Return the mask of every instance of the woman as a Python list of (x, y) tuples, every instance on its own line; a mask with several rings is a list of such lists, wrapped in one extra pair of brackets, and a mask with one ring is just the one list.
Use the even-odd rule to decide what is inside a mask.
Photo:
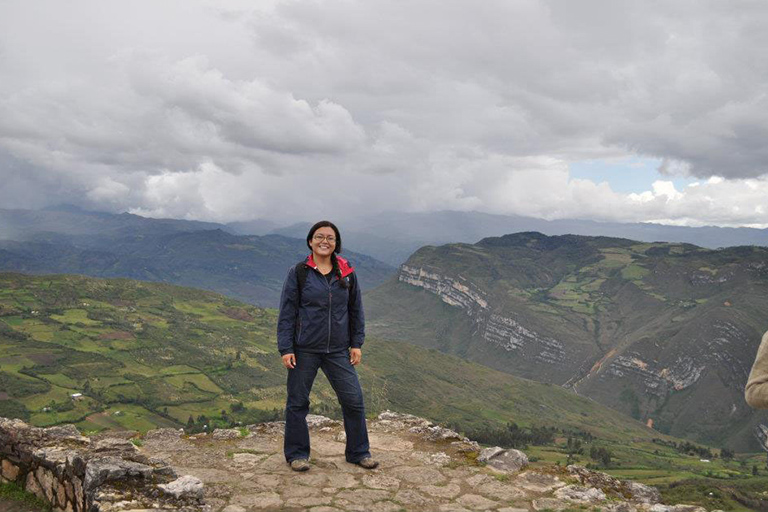
[(290, 268), (282, 290), (277, 330), (278, 346), (284, 366), (288, 369), (284, 448), (285, 458), (293, 470), (304, 471), (309, 470), (310, 441), (306, 418), (309, 408), (309, 396), (318, 368), (322, 369), (336, 393), (342, 407), (346, 440), (345, 459), (370, 470), (379, 465), (371, 458), (365, 416), (362, 392), (354, 366), (361, 362), (361, 349), (364, 339), (364, 319), (360, 290), (354, 270), (345, 259), (337, 255), (342, 249), (341, 237), (336, 226), (328, 221), (321, 221), (312, 226), (307, 236), (307, 245), (312, 252), (306, 260)]

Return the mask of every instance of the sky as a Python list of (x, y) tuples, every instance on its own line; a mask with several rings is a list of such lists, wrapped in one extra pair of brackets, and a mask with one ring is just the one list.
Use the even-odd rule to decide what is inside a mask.
[(39, 208), (66, 202), (94, 210), (223, 222), (262, 218), (284, 223), (386, 211), (464, 210), (539, 217), (675, 224), (768, 227), (768, 30), (768, 4), (761, 1), (486, 0), (479, 2), (440, 0), (163, 1), (5, 0), (0, 3), (0, 208)]

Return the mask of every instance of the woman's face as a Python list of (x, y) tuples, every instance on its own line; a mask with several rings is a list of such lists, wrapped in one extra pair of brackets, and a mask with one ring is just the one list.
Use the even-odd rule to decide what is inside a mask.
[(310, 243), (312, 248), (312, 251), (319, 256), (327, 257), (331, 255), (336, 247), (335, 232), (331, 227), (321, 227), (316, 230)]

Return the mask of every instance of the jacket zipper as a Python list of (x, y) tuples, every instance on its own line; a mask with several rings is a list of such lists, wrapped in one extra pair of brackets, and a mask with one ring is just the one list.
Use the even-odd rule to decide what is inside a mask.
[(326, 280), (325, 276), (322, 276), (327, 285), (329, 294), (328, 317), (328, 335), (327, 348), (326, 353), (330, 352), (331, 329), (332, 321), (331, 315), (332, 309), (332, 298), (331, 283)]

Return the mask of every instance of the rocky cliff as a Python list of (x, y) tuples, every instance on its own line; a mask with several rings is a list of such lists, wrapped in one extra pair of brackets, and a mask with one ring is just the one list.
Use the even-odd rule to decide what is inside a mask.
[[(536, 233), (519, 233), (468, 244), (423, 247), (399, 268), (397, 279), (366, 295), (372, 333), (443, 350), (512, 374), (566, 387), (653, 425), (664, 433), (745, 451), (758, 449), (749, 431), (765, 417), (752, 411), (743, 400), (743, 390), (761, 335), (768, 323), (768, 249), (745, 247), (713, 251), (683, 244), (647, 244), (621, 239), (569, 236), (549, 237)], [(442, 309), (434, 305), (435, 298), (442, 302)]]

